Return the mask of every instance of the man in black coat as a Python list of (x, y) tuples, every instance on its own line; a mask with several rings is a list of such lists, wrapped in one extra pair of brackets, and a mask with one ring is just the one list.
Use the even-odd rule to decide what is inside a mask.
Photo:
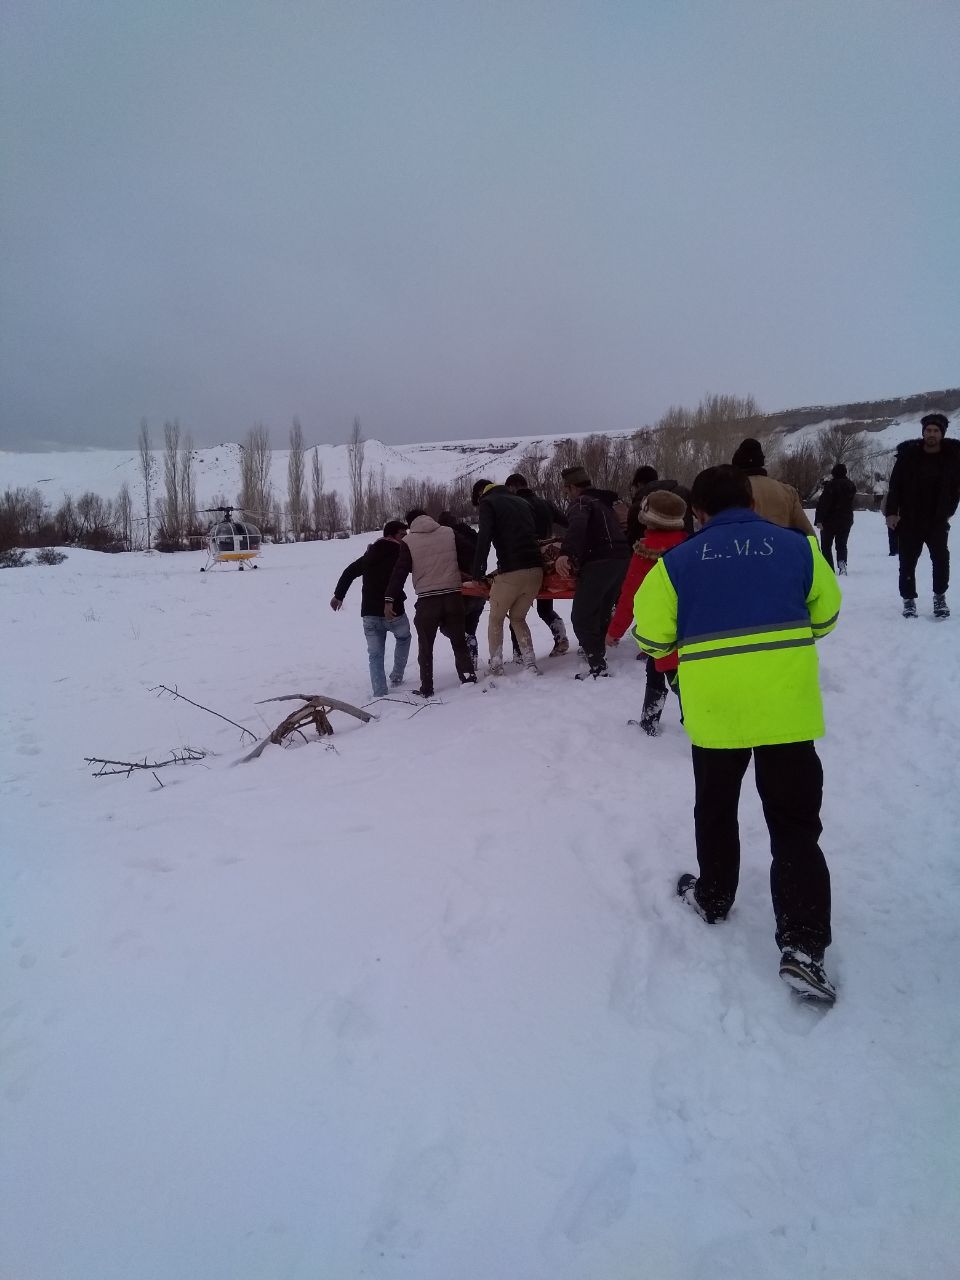
[[(821, 550), (826, 561), (841, 575), (847, 574), (847, 544), (854, 517), (854, 502), (856, 495), (856, 486), (847, 476), (847, 467), (842, 463), (836, 463), (832, 469), (830, 480), (825, 483), (816, 507), (814, 519), (815, 526), (820, 532)], [(835, 567), (832, 550), (835, 541), (837, 560)]]
[(611, 491), (593, 488), (590, 478), (582, 467), (570, 467), (560, 472), (570, 501), (567, 513), (569, 525), (561, 545), (561, 554), (556, 563), (557, 571), (564, 576), (576, 576), (577, 582), (571, 616), (572, 626), (588, 662), (588, 671), (577, 674), (576, 679), (606, 676), (605, 639), (612, 612), (617, 601), (630, 557), (631, 550), (614, 508), (618, 496)]
[[(536, 537), (541, 542), (552, 538), (556, 527), (566, 528), (568, 522), (566, 516), (549, 500), (535, 493), (529, 486), (525, 477), (519, 473), (512, 473), (505, 482), (506, 489), (528, 503), (533, 513)], [(554, 642), (549, 657), (560, 656), (568, 652), (569, 646), (565, 625), (550, 599), (538, 599), (536, 606), (538, 615), (550, 628)], [(519, 644), (513, 635), (515, 650), (519, 654)]]
[(888, 527), (897, 531), (899, 538), (899, 586), (905, 618), (917, 617), (916, 565), (924, 545), (928, 548), (932, 564), (934, 617), (949, 618), (946, 594), (949, 583), (949, 558), (948, 545), (949, 521), (960, 503), (960, 444), (944, 438), (949, 421), (943, 413), (929, 413), (921, 419), (922, 439), (905, 442), (897, 449), (897, 458), (891, 475), (885, 510)]
[(473, 485), (472, 500), (478, 511), (478, 536), (471, 576), (479, 582), (487, 577), (487, 558), (492, 544), (497, 554), (497, 573), (491, 585), (488, 625), (489, 662), (491, 674), (499, 674), (503, 668), (503, 623), (508, 616), (518, 642), (523, 663), (536, 671), (534, 650), (526, 616), (542, 585), (543, 561), (536, 533), (533, 513), (529, 504), (501, 486), (482, 478)]
[(402, 683), (411, 642), (410, 624), (403, 610), (403, 593), (394, 603), (395, 619), (385, 618), (385, 595), (388, 583), (396, 563), (407, 526), (402, 520), (390, 520), (384, 525), (382, 537), (370, 545), (361, 557), (346, 567), (337, 583), (330, 605), (335, 612), (340, 610), (352, 582), (358, 577), (362, 577), (361, 618), (367, 645), (371, 685), (375, 697), (386, 696), (388, 689), (385, 671), (386, 636), (389, 632), (394, 638), (394, 657), (390, 683), (395, 688)]

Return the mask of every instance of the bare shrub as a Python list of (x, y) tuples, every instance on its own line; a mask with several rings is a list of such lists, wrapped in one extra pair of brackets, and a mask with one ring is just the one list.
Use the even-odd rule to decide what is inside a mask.
[(47, 547), (37, 551), (35, 558), (35, 563), (49, 566), (62, 564), (68, 558), (66, 554), (52, 547)]

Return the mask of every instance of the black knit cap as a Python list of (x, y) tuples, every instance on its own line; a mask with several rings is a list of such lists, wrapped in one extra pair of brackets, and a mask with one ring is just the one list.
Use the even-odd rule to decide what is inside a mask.
[(921, 419), (921, 427), (932, 426), (940, 427), (941, 433), (945, 434), (949, 425), (947, 417), (943, 414), (938, 412), (934, 412), (926, 415)]
[(744, 469), (755, 468), (764, 468), (765, 460), (762, 447), (756, 439), (746, 437), (735, 451), (731, 460), (731, 464)]
[(831, 473), (834, 478), (841, 478), (847, 476), (847, 467), (842, 463), (837, 462), (833, 467)]

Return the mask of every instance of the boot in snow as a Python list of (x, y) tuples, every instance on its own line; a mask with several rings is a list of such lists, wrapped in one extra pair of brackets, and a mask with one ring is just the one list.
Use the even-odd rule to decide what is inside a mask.
[(564, 622), (558, 615), (550, 624), (550, 628), (554, 638), (554, 645), (548, 656), (552, 657), (565, 655), (569, 650), (569, 642), (567, 636)]
[(596, 679), (602, 677), (608, 677), (609, 674), (606, 661), (604, 657), (591, 660), (587, 671), (577, 672), (574, 678), (578, 680), (587, 680), (591, 678)]
[(690, 873), (685, 873), (679, 877), (676, 890), (677, 894), (685, 904), (689, 906), (705, 921), (712, 924), (718, 920), (725, 919), (725, 916), (719, 916), (706, 910), (698, 901), (695, 894), (697, 878)]
[(542, 671), (537, 664), (534, 650), (532, 648), (521, 650), (521, 659), (524, 670), (528, 671), (536, 675), (541, 675)]
[(652, 737), (656, 736), (663, 708), (667, 698), (667, 690), (660, 692), (651, 692), (645, 698), (639, 724), (641, 728), (647, 735)]
[(918, 618), (916, 599), (904, 599), (903, 604), (902, 616), (905, 618)]
[(781, 978), (802, 998), (820, 1001), (829, 1005), (835, 1004), (836, 990), (824, 972), (822, 958), (792, 947), (784, 947), (782, 951), (779, 972)]
[(502, 676), (504, 668), (502, 649), (491, 652), (488, 665), (488, 676)]
[(933, 614), (934, 618), (945, 619), (950, 616), (950, 611), (947, 603), (945, 594), (942, 593), (933, 595)]
[(838, 561), (837, 571), (839, 576), (847, 576), (847, 561)]

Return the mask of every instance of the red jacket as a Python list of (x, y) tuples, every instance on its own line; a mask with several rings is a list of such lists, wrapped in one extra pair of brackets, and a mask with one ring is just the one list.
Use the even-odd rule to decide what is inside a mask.
[[(635, 544), (635, 552), (629, 563), (617, 605), (608, 628), (608, 634), (614, 639), (619, 640), (634, 621), (634, 598), (644, 578), (664, 553), (686, 540), (687, 534), (682, 531), (665, 531), (649, 529), (642, 540)], [(657, 671), (675, 670), (679, 662), (675, 651), (666, 657), (655, 661)]]

